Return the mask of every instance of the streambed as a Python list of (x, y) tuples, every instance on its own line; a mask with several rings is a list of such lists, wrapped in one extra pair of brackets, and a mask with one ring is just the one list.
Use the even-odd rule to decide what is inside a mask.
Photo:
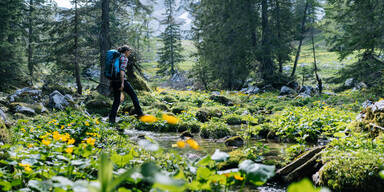
[[(172, 148), (172, 144), (175, 144), (180, 139), (180, 134), (176, 133), (156, 133), (148, 131), (141, 131), (135, 130), (129, 129), (131, 130), (124, 130), (124, 134), (128, 135), (133, 141), (137, 141), (141, 139), (137, 136), (144, 135), (153, 139), (160, 145), (160, 147), (166, 150), (172, 149), (180, 153), (187, 158), (199, 158), (208, 154), (213, 154), (216, 149), (226, 152), (230, 152), (239, 148), (231, 147), (227, 147), (222, 140), (204, 139), (200, 137), (193, 137), (200, 145), (201, 149), (196, 151), (190, 148), (178, 149), (180, 148)], [(277, 158), (283, 156), (285, 153), (285, 149), (294, 144), (287, 143), (283, 143), (273, 142), (262, 140), (252, 139), (249, 141), (249, 145), (252, 146), (258, 143), (262, 143), (268, 147), (269, 151), (269, 158)], [(268, 183), (262, 187), (254, 188), (249, 188), (244, 191), (273, 192), (281, 192), (286, 191), (286, 187), (280, 184), (276, 183)]]

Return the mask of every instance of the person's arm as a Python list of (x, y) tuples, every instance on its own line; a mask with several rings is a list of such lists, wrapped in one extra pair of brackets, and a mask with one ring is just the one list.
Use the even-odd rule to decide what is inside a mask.
[(125, 71), (121, 70), (120, 73), (121, 84), (120, 91), (123, 91), (124, 87), (124, 81), (125, 75)]
[(121, 92), (124, 88), (124, 87), (125, 71), (127, 66), (128, 60), (125, 56), (122, 56), (120, 59), (120, 75), (121, 85), (120, 90)]

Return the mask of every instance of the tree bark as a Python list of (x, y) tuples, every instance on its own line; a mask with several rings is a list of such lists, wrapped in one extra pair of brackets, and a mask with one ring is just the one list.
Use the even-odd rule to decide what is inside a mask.
[[(317, 82), (318, 82), (319, 94), (320, 96), (321, 94), (323, 89), (322, 85), (322, 81), (318, 74), (318, 69), (317, 67), (316, 54), (314, 40), (314, 25), (315, 19), (314, 21), (314, 16), (313, 14), (312, 23), (311, 37), (312, 43), (313, 54), (314, 62), (314, 70)], [(314, 14), (314, 11), (311, 13)]]
[(33, 4), (34, 4), (33, 0), (30, 0), (29, 5), (29, 10), (28, 27), (28, 67), (29, 73), (31, 80), (31, 84), (33, 84), (33, 78), (34, 64), (32, 60), (33, 56), (33, 49), (32, 45), (33, 41), (33, 10)]
[(106, 53), (111, 47), (110, 39), (109, 34), (109, 0), (102, 0), (101, 4), (102, 10), (101, 23), (100, 42), (99, 41), (100, 49), (100, 68), (101, 66), (100, 82), (97, 89), (100, 94), (105, 95), (109, 95), (110, 91), (109, 90), (108, 80), (104, 75), (104, 65), (106, 57)]
[(80, 75), (79, 57), (78, 44), (79, 35), (78, 28), (79, 23), (78, 8), (78, 4), (77, 0), (74, 1), (75, 5), (75, 12), (74, 31), (75, 35), (74, 44), (75, 57), (74, 61), (75, 67), (75, 75), (77, 87), (77, 93), (81, 95), (82, 93), (82, 87)]
[(269, 29), (268, 14), (268, 1), (266, 0), (262, 0), (262, 48), (263, 52), (260, 71), (261, 71), (264, 81), (268, 82), (272, 80), (271, 77), (273, 76), (274, 70), (274, 69), (271, 52), (270, 37), (271, 34)]
[(308, 0), (306, 0), (305, 8), (302, 22), (301, 27), (301, 33), (299, 43), (298, 49), (296, 55), (292, 72), (290, 76), (293, 78), (295, 74), (297, 66), (297, 65), (300, 55), (301, 50), (302, 42), (304, 38), (305, 29), (305, 25), (307, 14), (307, 12), (309, 4)]
[[(281, 30), (280, 21), (281, 23), (280, 18), (280, 4), (279, 0), (275, 0), (276, 4), (277, 18), (277, 28), (278, 42), (281, 42)], [(282, 70), (283, 66), (283, 62), (280, 45), (279, 44), (278, 56), (277, 61), (278, 59), (279, 69), (279, 73), (282, 74), (283, 68)]]

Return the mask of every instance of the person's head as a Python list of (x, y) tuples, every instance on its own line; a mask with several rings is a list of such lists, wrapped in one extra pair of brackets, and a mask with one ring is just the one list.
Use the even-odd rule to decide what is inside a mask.
[(127, 57), (131, 54), (132, 50), (128, 45), (123, 45), (122, 47), (118, 48), (118, 52), (122, 53), (120, 54), (125, 54), (126, 58)]

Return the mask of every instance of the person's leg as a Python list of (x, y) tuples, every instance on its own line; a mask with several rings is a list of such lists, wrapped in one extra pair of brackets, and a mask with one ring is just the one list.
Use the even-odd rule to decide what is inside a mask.
[(126, 79), (124, 82), (124, 91), (128, 93), (131, 98), (132, 101), (134, 105), (136, 114), (139, 116), (142, 116), (143, 114), (142, 110), (140, 106), (139, 101), (135, 92), (130, 84)]
[(119, 89), (113, 86), (114, 101), (112, 107), (112, 108), (109, 115), (109, 122), (111, 123), (115, 123), (116, 118), (118, 109), (121, 101), (120, 100), (121, 91), (117, 90)]

